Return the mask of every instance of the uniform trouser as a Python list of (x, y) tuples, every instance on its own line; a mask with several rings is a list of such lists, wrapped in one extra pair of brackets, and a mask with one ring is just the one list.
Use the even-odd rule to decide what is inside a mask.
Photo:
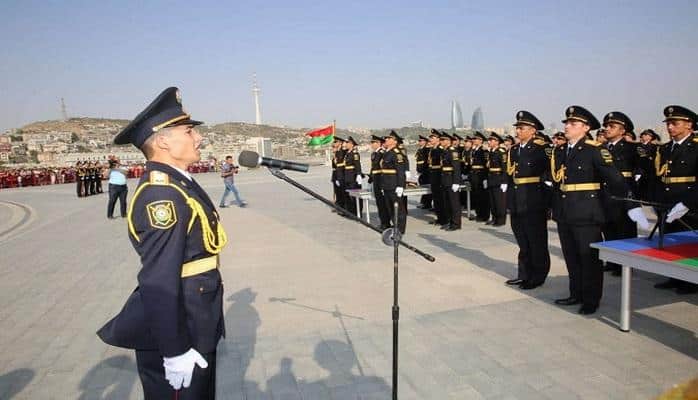
[(143, 388), (145, 400), (200, 400), (215, 399), (216, 385), (216, 352), (202, 354), (203, 358), (207, 361), (208, 367), (204, 369), (195, 366), (190, 387), (175, 391), (165, 378), (165, 374), (162, 356), (156, 351), (150, 351), (136, 350), (136, 358), (138, 371)]
[(487, 188), (489, 202), (491, 206), (492, 218), (497, 224), (504, 224), (506, 220), (505, 194), (501, 189), (499, 185), (494, 185), (494, 187), (488, 186), (488, 190)]
[(346, 184), (343, 180), (339, 180), (339, 187), (337, 187), (338, 191), (337, 193), (338, 197), (337, 205), (345, 209), (347, 209), (347, 204), (350, 200), (345, 190), (346, 190)]
[(76, 186), (77, 196), (79, 197), (83, 197), (84, 195), (83, 188), (84, 190), (84, 179), (80, 177), (78, 177), (76, 181)]
[(88, 183), (87, 188), (89, 191), (89, 195), (94, 195), (95, 193), (95, 189), (96, 183), (93, 177), (92, 177), (88, 179)]
[(122, 218), (127, 216), (126, 201), (128, 190), (127, 185), (123, 185), (109, 184), (109, 195), (107, 215), (112, 219), (115, 206), (117, 199), (119, 200), (120, 204), (120, 210)]
[(373, 192), (377, 206), (380, 223), (380, 227), (384, 229), (391, 226), (390, 215), (385, 200), (384, 191), (380, 188), (380, 184), (375, 182), (376, 177), (374, 179), (373, 188)]
[[(636, 223), (629, 219), (629, 218), (624, 212), (619, 219), (608, 221), (603, 225), (602, 230), (603, 236), (605, 241), (615, 240), (620, 239), (633, 238), (637, 237), (637, 230)], [(620, 271), (621, 265), (616, 263), (607, 262), (606, 266), (614, 268)]]
[(103, 193), (103, 188), (102, 184), (103, 184), (101, 177), (98, 177), (96, 183), (96, 192), (99, 193)]
[(476, 184), (473, 185), (471, 194), (472, 196), (473, 206), (476, 212), (477, 220), (482, 221), (488, 220), (490, 216), (490, 208), (489, 197), (486, 189), (482, 187), (482, 180), (475, 180)]
[[(431, 208), (432, 204), (432, 195), (430, 194), (425, 194), (427, 195), (422, 195), (420, 199), (420, 203), (423, 208)], [(422, 172), (418, 180), (419, 185), (424, 185), (429, 183), (428, 177), (424, 175), (429, 173), (427, 171), (426, 173)]]
[(431, 186), (432, 198), (437, 219), (437, 223), (442, 224), (448, 223), (445, 213), (445, 208), (442, 187), (440, 183), (440, 173), (436, 174), (437, 175), (432, 174), (430, 178), (431, 178)]
[(398, 228), (401, 233), (404, 233), (406, 228), (406, 210), (404, 201), (396, 196), (395, 189), (386, 189), (384, 192), (384, 203), (389, 213), (389, 217), (391, 221), (394, 221), (394, 217), (395, 208), (394, 203), (397, 202), (398, 204)]
[(448, 222), (452, 226), (460, 228), (461, 226), (461, 217), (460, 192), (453, 192), (450, 185), (448, 186), (444, 186), (443, 192), (444, 200), (446, 210), (445, 214)]
[(550, 268), (550, 258), (548, 246), (547, 213), (545, 210), (541, 210), (519, 215), (512, 214), (510, 219), (512, 230), (516, 239), (519, 248), (518, 259), (518, 273), (517, 278), (535, 285), (542, 284), (547, 278)]
[[(346, 209), (354, 215), (357, 213), (356, 206), (356, 198), (350, 197), (345, 191), (346, 197)], [(345, 189), (359, 189), (362, 187), (355, 182), (351, 182), (347, 181)], [(363, 210), (363, 201), (359, 201), (360, 212), (364, 211)]]
[(603, 284), (603, 272), (598, 255), (598, 250), (590, 247), (590, 243), (601, 241), (601, 225), (575, 225), (562, 222), (558, 222), (558, 233), (569, 276), (569, 284), (570, 296), (580, 300), (586, 306), (598, 307), (602, 294)]
[(341, 193), (340, 189), (337, 185), (337, 184), (335, 180), (333, 180), (332, 183), (333, 191), (334, 193), (335, 205), (342, 207), (344, 206), (341, 203), (340, 205), (341, 197)]

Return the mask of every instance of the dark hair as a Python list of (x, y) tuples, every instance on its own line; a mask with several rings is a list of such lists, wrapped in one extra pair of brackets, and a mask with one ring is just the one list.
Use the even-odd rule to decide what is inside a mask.
[(230, 155), (229, 155), (225, 157), (226, 160), (234, 158)]

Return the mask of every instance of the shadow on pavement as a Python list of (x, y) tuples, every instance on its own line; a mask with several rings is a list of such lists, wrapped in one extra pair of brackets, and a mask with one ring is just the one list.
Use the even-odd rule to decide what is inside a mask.
[(11, 399), (18, 394), (31, 382), (35, 375), (35, 370), (24, 368), (11, 371), (0, 376), (0, 398), (8, 400)]
[(129, 356), (123, 355), (119, 355), (103, 360), (90, 369), (80, 382), (79, 387), (81, 393), (78, 400), (113, 400), (129, 398), (131, 392), (135, 383), (138, 378), (136, 364)]

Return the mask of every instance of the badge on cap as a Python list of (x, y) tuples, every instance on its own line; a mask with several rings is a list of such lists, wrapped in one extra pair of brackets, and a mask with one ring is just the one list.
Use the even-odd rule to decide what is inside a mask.
[(175, 93), (175, 96), (177, 103), (181, 104), (182, 102), (181, 93), (178, 88)]
[(158, 201), (151, 203), (146, 206), (148, 211), (149, 220), (151, 227), (158, 229), (168, 229), (174, 225), (177, 221), (175, 209), (173, 202), (168, 200), (161, 201)]
[(674, 109), (672, 108), (674, 107), (669, 107), (668, 110), (669, 114), (673, 114)]
[(569, 107), (568, 109), (568, 113), (571, 114), (575, 113), (574, 112), (574, 107)]
[(518, 118), (522, 118), (523, 116), (523, 112), (520, 111), (518, 114)]

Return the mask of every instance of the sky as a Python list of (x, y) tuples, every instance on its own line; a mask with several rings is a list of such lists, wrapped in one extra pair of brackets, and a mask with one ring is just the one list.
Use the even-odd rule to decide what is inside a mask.
[(698, 1), (524, 1), (305, 1), (106, 1), (56, 1), (4, 0), (0, 33), (0, 132), (35, 121), (61, 118), (60, 98), (64, 98), (69, 116), (82, 116), (132, 119), (166, 87), (179, 86), (186, 111), (210, 124), (233, 121), (255, 122), (252, 77), (256, 72), (261, 90), (262, 122), (297, 127), (318, 127), (336, 120), (338, 127), (395, 128), (420, 120), (427, 126), (450, 128), (450, 102), (459, 101), (467, 124), (475, 107), (481, 107), (488, 128), (511, 124), (520, 108), (534, 113), (547, 126), (560, 123), (567, 105), (584, 105), (600, 119), (609, 111), (625, 111), (639, 128), (661, 125), (663, 107), (676, 103), (698, 111)]

